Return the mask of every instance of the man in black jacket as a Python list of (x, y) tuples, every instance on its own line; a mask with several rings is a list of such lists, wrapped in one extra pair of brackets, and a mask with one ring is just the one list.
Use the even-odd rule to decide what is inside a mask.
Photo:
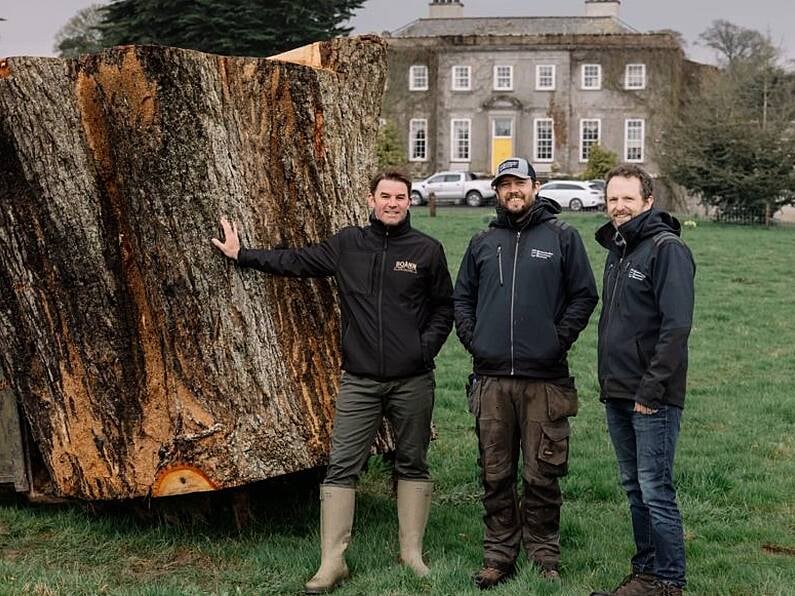
[(378, 174), (371, 181), (368, 203), (372, 210), (368, 227), (347, 227), (317, 245), (292, 249), (262, 250), (240, 248), (236, 227), (222, 219), (225, 243), (213, 238), (214, 245), (240, 265), (278, 275), (304, 277), (335, 276), (341, 297), (343, 372), (340, 392), (337, 399), (329, 466), (321, 491), (321, 567), (304, 588), (307, 594), (330, 592), (349, 575), (344, 554), (350, 539), (355, 500), (355, 487), (384, 414), (389, 418), (396, 435), (395, 470), (398, 478), (397, 497), (401, 561), (422, 577), (430, 572), (422, 559), (422, 541), (430, 507), (432, 486), (426, 461), (434, 396), (434, 360), (452, 328), (452, 284), (442, 246), (438, 241), (410, 227), (410, 181), (402, 172), (390, 171)]
[[(474, 376), (469, 393), (470, 410), (476, 419), (485, 507), (484, 566), (473, 578), (479, 588), (488, 589), (512, 577), (521, 542), (530, 559), (546, 578), (557, 579), (560, 555), (559, 540), (561, 497), (559, 478), (566, 474), (569, 443), (569, 417), (577, 413), (577, 395), (567, 362), (567, 352), (586, 325), (598, 299), (593, 275), (581, 238), (574, 228), (556, 218), (561, 209), (555, 202), (539, 197), (535, 171), (525, 159), (513, 157), (501, 162), (493, 183), (498, 195), (497, 219), (485, 230), (472, 238), (460, 268), (454, 294), (456, 328), (459, 339), (473, 357)], [(523, 456), (523, 493), (521, 511), (517, 501), (516, 478), (520, 444)]]
[(621, 165), (610, 171), (606, 179), (607, 212), (611, 221), (597, 231), (596, 240), (610, 252), (605, 265), (602, 310), (599, 325), (598, 367), (602, 401), (606, 404), (607, 425), (617, 457), (622, 485), (629, 499), (636, 551), (631, 562), (631, 572), (614, 591), (593, 593), (627, 596), (680, 594), (685, 584), (685, 557), (683, 528), (673, 483), (673, 463), (685, 395), (688, 354), (687, 344), (693, 316), (695, 266), (691, 253), (679, 237), (680, 223), (667, 213), (653, 208), (652, 179), (643, 169), (634, 165)]

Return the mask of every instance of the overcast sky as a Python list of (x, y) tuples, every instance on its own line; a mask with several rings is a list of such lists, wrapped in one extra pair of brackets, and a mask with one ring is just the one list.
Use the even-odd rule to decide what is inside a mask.
[[(739, 25), (769, 33), (776, 44), (780, 45), (789, 59), (795, 60), (795, 0), (622, 0), (621, 17), (628, 24), (641, 31), (673, 29), (682, 33), (688, 42), (687, 51), (690, 57), (702, 61), (712, 61), (712, 52), (695, 45), (698, 36), (714, 19), (724, 19)], [(52, 55), (54, 35), (63, 24), (81, 8), (91, 4), (93, 0), (0, 0), (0, 16), (8, 20), (0, 23), (0, 56), (25, 55)], [(464, 0), (464, 16), (578, 16), (584, 14), (584, 0)], [(427, 16), (429, 0), (367, 0), (351, 22), (357, 33), (378, 32), (395, 29), (415, 19)]]

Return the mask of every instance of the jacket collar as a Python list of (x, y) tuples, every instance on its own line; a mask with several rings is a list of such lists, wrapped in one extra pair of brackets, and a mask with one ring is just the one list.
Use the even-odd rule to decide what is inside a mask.
[(511, 215), (498, 203), (496, 207), (497, 218), (490, 223), (490, 227), (505, 228), (519, 231), (531, 226), (553, 219), (561, 210), (560, 206), (553, 200), (543, 197), (537, 196), (527, 213), (517, 219)]
[(380, 236), (385, 236), (388, 232), (391, 237), (403, 235), (404, 234), (411, 230), (410, 213), (411, 212), (407, 211), (405, 219), (395, 226), (387, 226), (380, 220), (376, 218), (374, 212), (371, 211), (369, 217), (370, 226), (373, 232)]
[(644, 240), (660, 232), (667, 231), (681, 236), (681, 225), (677, 219), (666, 212), (656, 208), (651, 208), (623, 224), (616, 229), (611, 220), (603, 226), (595, 233), (596, 240), (604, 247), (621, 255), (630, 253)]

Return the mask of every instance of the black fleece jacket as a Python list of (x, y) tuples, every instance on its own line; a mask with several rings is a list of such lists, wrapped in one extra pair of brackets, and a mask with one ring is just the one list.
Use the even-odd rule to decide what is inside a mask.
[(602, 399), (629, 399), (653, 409), (666, 404), (684, 407), (688, 358), (688, 340), (693, 318), (695, 264), (690, 251), (680, 238), (681, 227), (678, 221), (666, 212), (652, 208), (623, 224), (616, 230), (612, 223), (606, 224), (596, 232), (596, 240), (609, 251), (603, 278), (602, 310), (599, 323), (598, 368)]
[(452, 329), (452, 284), (442, 245), (434, 239), (412, 228), (409, 215), (398, 226), (386, 226), (371, 214), (369, 226), (345, 228), (321, 243), (302, 248), (265, 250), (241, 249), (237, 261), (239, 265), (278, 275), (298, 277), (321, 277), (334, 276), (341, 296), (343, 369), (354, 374), (380, 380), (386, 380), (416, 375), (434, 369), (434, 359)]
[(475, 374), (555, 379), (569, 376), (566, 353), (587, 324), (598, 300), (595, 281), (582, 240), (574, 228), (556, 218), (561, 208), (554, 202), (538, 196), (527, 216), (516, 222), (499, 207), (497, 218), (488, 228), (471, 239), (460, 268), (454, 294), (456, 329), (460, 341), (472, 355)]

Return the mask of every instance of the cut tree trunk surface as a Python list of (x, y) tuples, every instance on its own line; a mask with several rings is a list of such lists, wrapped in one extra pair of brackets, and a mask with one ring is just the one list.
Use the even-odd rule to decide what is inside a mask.
[(385, 44), (375, 37), (327, 41), (270, 59), (234, 58), (163, 47), (121, 47), (77, 59), (11, 58), (0, 64), (0, 361), (51, 481), (35, 489), (52, 495), (93, 499), (114, 499), (231, 487), (326, 463), (340, 366), (338, 304), (333, 280), (289, 280), (238, 269), (211, 246), (210, 237), (220, 235), (218, 218), (225, 214), (238, 223), (244, 245), (260, 247), (301, 246), (324, 239), (344, 226), (366, 222), (367, 179), (375, 167), (375, 141), (385, 77)]

